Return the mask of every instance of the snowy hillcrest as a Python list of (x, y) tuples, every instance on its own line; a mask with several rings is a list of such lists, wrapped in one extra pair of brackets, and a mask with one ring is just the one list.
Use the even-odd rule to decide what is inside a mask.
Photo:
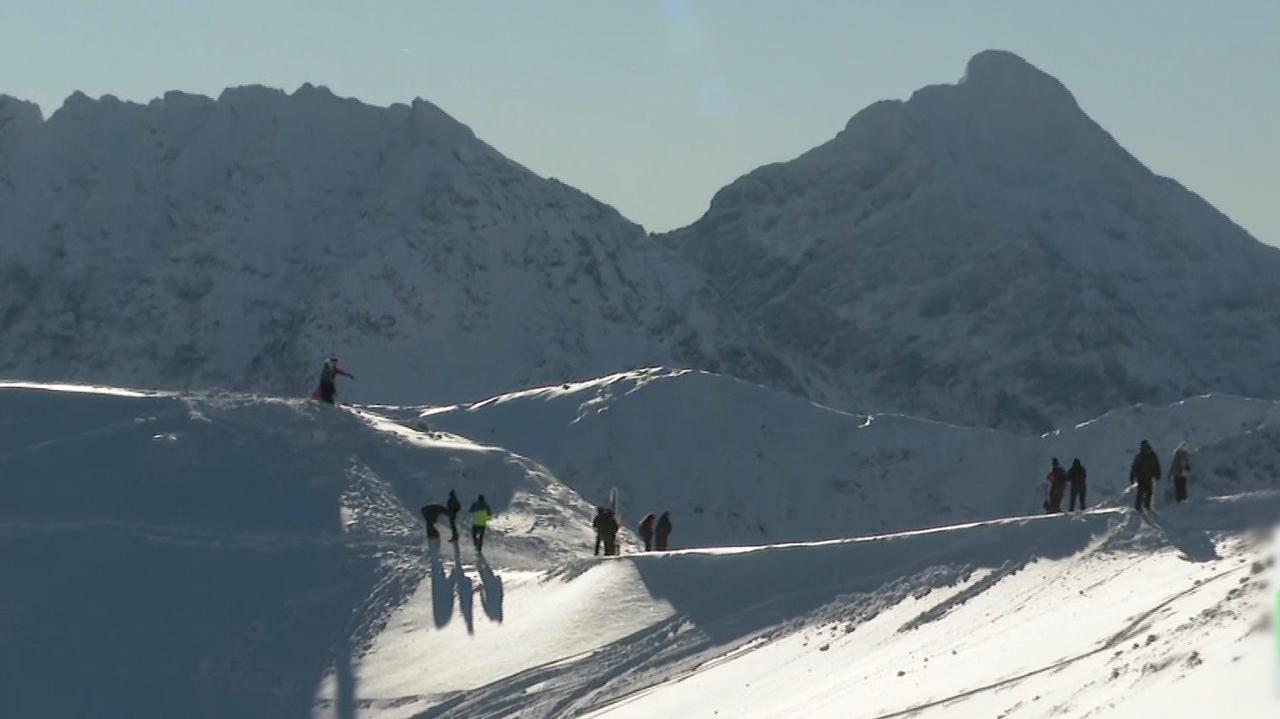
[(1202, 396), (1164, 406), (1132, 406), (1043, 436), (961, 426), (893, 414), (859, 415), (838, 411), (739, 380), (704, 372), (651, 368), (584, 382), (517, 392), (466, 405), (421, 410), (418, 424), (501, 446), (537, 462), (588, 501), (603, 504), (612, 487), (621, 490), (624, 523), (633, 529), (645, 512), (672, 511), (678, 519), (679, 546), (710, 546), (810, 540), (897, 531), (1040, 512), (1050, 458), (1080, 458), (1088, 469), (1091, 504), (1128, 504), (1128, 470), (1139, 439), (1148, 438), (1165, 459), (1180, 440), (1188, 439), (1195, 451), (1193, 495), (1234, 494), (1275, 488), (1273, 438), (1280, 429), (1280, 403), (1229, 396)]
[(759, 347), (741, 325), (707, 308), (707, 288), (700, 274), (608, 207), (554, 180), (544, 180), (498, 153), (428, 101), (377, 109), (306, 84), (291, 95), (260, 87), (229, 88), (216, 100), (173, 92), (145, 106), (75, 94), (45, 122), (36, 106), (0, 96), (0, 329), (7, 339), (0, 353), (0, 376), (168, 387), (252, 389), (293, 397), (310, 391), (322, 355), (337, 352), (360, 378), (344, 392), (361, 401), (457, 401), (536, 384), (589, 377), (641, 365), (674, 362), (721, 367), (799, 390), (785, 366)]
[(1197, 196), (1170, 179), (1154, 175), (1083, 112), (1061, 83), (1010, 53), (990, 51), (974, 56), (959, 84), (925, 87), (906, 101), (881, 101), (859, 112), (834, 139), (791, 161), (758, 168), (720, 191), (700, 221), (662, 237), (704, 268), (736, 308), (748, 316), (777, 347), (805, 353), (838, 389), (830, 404), (869, 406), (972, 424), (1041, 430), (1133, 402), (1167, 402), (1206, 391), (1280, 397), (1280, 251), (1261, 244)]

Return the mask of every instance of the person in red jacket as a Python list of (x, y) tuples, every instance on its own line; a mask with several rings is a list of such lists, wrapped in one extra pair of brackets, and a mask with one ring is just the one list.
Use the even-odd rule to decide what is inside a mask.
[(342, 369), (338, 363), (338, 358), (334, 356), (329, 358), (322, 367), (318, 389), (313, 393), (312, 398), (331, 404), (335, 404), (336, 388), (336, 378), (340, 375), (355, 380), (354, 375)]
[(1068, 479), (1066, 472), (1059, 464), (1059, 460), (1055, 457), (1051, 462), (1051, 468), (1045, 480), (1049, 483), (1049, 497), (1046, 507), (1046, 513), (1062, 513), (1062, 505)]

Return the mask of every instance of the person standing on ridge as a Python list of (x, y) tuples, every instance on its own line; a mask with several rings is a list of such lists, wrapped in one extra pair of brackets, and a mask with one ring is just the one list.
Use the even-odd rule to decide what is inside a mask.
[(456, 495), (454, 490), (451, 489), (448, 494), (446, 506), (451, 532), (451, 536), (450, 543), (458, 543), (458, 534), (456, 521), (457, 517), (461, 510), (461, 504)]
[(1154, 488), (1154, 484), (1161, 476), (1161, 467), (1158, 457), (1152, 448), (1148, 440), (1143, 439), (1140, 444), (1140, 448), (1131, 465), (1130, 482), (1137, 485), (1137, 493), (1135, 501), (1135, 509), (1139, 511), (1151, 511)]
[(669, 512), (664, 511), (658, 520), (655, 529), (655, 547), (657, 551), (667, 551), (669, 536), (672, 530), (672, 524), (669, 516)]
[(620, 528), (615, 512), (611, 509), (607, 509), (605, 513), (603, 539), (605, 554), (608, 556), (616, 556), (620, 553), (617, 540), (617, 535)]
[(1176, 502), (1180, 503), (1188, 499), (1188, 483), (1191, 472), (1191, 466), (1189, 460), (1190, 447), (1184, 439), (1175, 450), (1171, 464), (1169, 478), (1174, 484)]
[(1049, 484), (1049, 498), (1046, 504), (1046, 512), (1050, 514), (1062, 512), (1061, 506), (1068, 480), (1067, 475), (1060, 465), (1059, 461), (1056, 457), (1051, 459), (1051, 468), (1045, 479)]
[(1087, 472), (1078, 458), (1074, 458), (1071, 466), (1067, 471), (1067, 476), (1070, 487), (1070, 494), (1069, 509), (1074, 512), (1079, 499), (1079, 507), (1081, 511), (1086, 510), (1086, 484)]
[(318, 387), (311, 397), (327, 403), (335, 405), (336, 387), (336, 378), (340, 375), (355, 381), (354, 375), (344, 370), (339, 366), (337, 356), (332, 356), (323, 364)]
[(655, 516), (651, 513), (647, 513), (638, 525), (638, 531), (644, 543), (644, 552), (652, 551), (654, 532)]
[(471, 536), (477, 552), (482, 552), (483, 541), (488, 522), (491, 517), (491, 511), (483, 495), (479, 495), (476, 501), (472, 503), (469, 509), (472, 518), (471, 531)]
[(615, 516), (609, 508), (599, 508), (592, 524), (596, 532), (597, 542), (597, 549), (603, 544), (604, 556), (613, 556), (617, 554), (617, 534), (619, 527)]
[(595, 534), (595, 541), (594, 556), (599, 556), (603, 539), (604, 517), (606, 509), (602, 507), (597, 507), (595, 516), (593, 517), (592, 524)]
[(435, 526), (435, 524), (439, 517), (446, 512), (446, 507), (438, 504), (428, 504), (421, 507), (420, 511), (426, 523), (426, 532), (428, 540), (439, 540), (439, 534)]

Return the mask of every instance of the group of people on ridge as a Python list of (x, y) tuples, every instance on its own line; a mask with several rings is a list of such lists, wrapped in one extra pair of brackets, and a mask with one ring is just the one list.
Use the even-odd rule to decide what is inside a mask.
[(645, 551), (667, 551), (672, 526), (668, 512), (663, 512), (661, 516), (655, 520), (653, 513), (646, 514), (638, 526), (638, 532), (645, 546)]
[(1078, 502), (1080, 511), (1086, 508), (1087, 484), (1087, 472), (1078, 458), (1074, 459), (1070, 469), (1064, 470), (1056, 457), (1051, 459), (1051, 468), (1046, 478), (1049, 485), (1049, 496), (1045, 504), (1045, 508), (1048, 513), (1063, 513), (1062, 501), (1069, 486), (1070, 496), (1069, 511), (1075, 511)]
[[(603, 546), (604, 556), (616, 556), (618, 552), (617, 534), (620, 526), (613, 510), (607, 507), (598, 507), (592, 523), (595, 530), (596, 538), (594, 555), (599, 555)], [(638, 526), (638, 532), (645, 545), (645, 551), (667, 551), (672, 525), (668, 512), (663, 512), (658, 519), (651, 513), (646, 514)]]
[[(450, 542), (455, 544), (458, 540), (457, 517), (461, 510), (462, 506), (454, 490), (450, 490), (445, 504), (428, 504), (421, 507), (421, 512), (426, 524), (426, 532), (428, 540), (438, 540), (440, 536), (435, 524), (442, 515), (447, 515), (451, 532)], [(477, 552), (482, 551), (485, 532), (489, 521), (494, 516), (482, 493), (470, 506), (468, 510), (471, 516), (471, 537)]]
[[(1069, 511), (1075, 511), (1078, 502), (1080, 510), (1085, 510), (1087, 472), (1078, 458), (1074, 459), (1070, 469), (1063, 470), (1057, 458), (1053, 458), (1046, 480), (1049, 486), (1049, 495), (1043, 506), (1047, 513), (1063, 513), (1062, 502), (1069, 487), (1070, 493)], [(1135, 508), (1140, 511), (1151, 511), (1156, 483), (1162, 476), (1162, 467), (1158, 456), (1148, 440), (1143, 439), (1131, 465), (1129, 478), (1131, 485), (1136, 485)], [(1180, 503), (1188, 499), (1188, 484), (1191, 472), (1189, 443), (1182, 441), (1175, 450), (1168, 477), (1173, 484), (1175, 500)]]

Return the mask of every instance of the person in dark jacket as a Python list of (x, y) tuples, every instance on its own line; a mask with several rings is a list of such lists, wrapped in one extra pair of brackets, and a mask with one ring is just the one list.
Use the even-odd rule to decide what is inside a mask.
[(471, 526), (471, 536), (477, 552), (482, 552), (484, 536), (486, 532), (488, 523), (491, 517), (491, 510), (483, 495), (479, 495), (476, 501), (471, 504), (469, 510), (472, 519)]
[(652, 551), (654, 532), (655, 516), (651, 513), (647, 513), (638, 526), (638, 531), (644, 543), (644, 548), (646, 552)]
[(656, 523), (655, 532), (655, 549), (658, 551), (667, 551), (669, 542), (669, 536), (672, 530), (672, 524), (669, 516), (669, 512), (664, 511)]
[(439, 534), (435, 526), (436, 522), (441, 515), (446, 513), (446, 507), (438, 504), (428, 504), (421, 507), (420, 511), (426, 523), (426, 532), (428, 539), (439, 539)]
[(1080, 511), (1085, 510), (1087, 472), (1078, 458), (1074, 458), (1071, 466), (1067, 471), (1067, 477), (1070, 487), (1070, 493), (1069, 510), (1075, 511), (1078, 498)]
[(1140, 444), (1140, 448), (1131, 465), (1130, 482), (1137, 485), (1137, 492), (1135, 500), (1135, 507), (1138, 511), (1151, 510), (1156, 481), (1161, 477), (1161, 466), (1157, 455), (1148, 441), (1144, 439)]
[(595, 534), (595, 539), (594, 556), (599, 556), (603, 541), (603, 536), (602, 532), (604, 519), (604, 515), (606, 511), (604, 507), (597, 507), (595, 516), (593, 517), (592, 524)]
[(317, 390), (313, 393), (312, 397), (326, 403), (334, 404), (336, 393), (336, 378), (340, 375), (355, 380), (354, 375), (344, 370), (339, 366), (337, 357), (331, 357), (323, 364)]
[(1049, 484), (1049, 496), (1046, 506), (1046, 513), (1062, 513), (1061, 503), (1064, 497), (1068, 479), (1065, 470), (1059, 465), (1059, 461), (1056, 457), (1051, 459), (1051, 468), (1045, 479)]
[(617, 555), (617, 534), (619, 526), (613, 511), (607, 508), (599, 508), (597, 514), (593, 520), (593, 526), (596, 532), (597, 542), (597, 554), (602, 543), (605, 556), (612, 556)]
[(1191, 472), (1191, 467), (1189, 459), (1190, 449), (1188, 444), (1184, 439), (1175, 450), (1170, 468), (1169, 479), (1173, 482), (1176, 502), (1180, 503), (1188, 499), (1188, 483)]
[(457, 517), (461, 510), (461, 504), (456, 495), (454, 490), (449, 490), (446, 506), (451, 532), (451, 536), (450, 543), (458, 543)]

